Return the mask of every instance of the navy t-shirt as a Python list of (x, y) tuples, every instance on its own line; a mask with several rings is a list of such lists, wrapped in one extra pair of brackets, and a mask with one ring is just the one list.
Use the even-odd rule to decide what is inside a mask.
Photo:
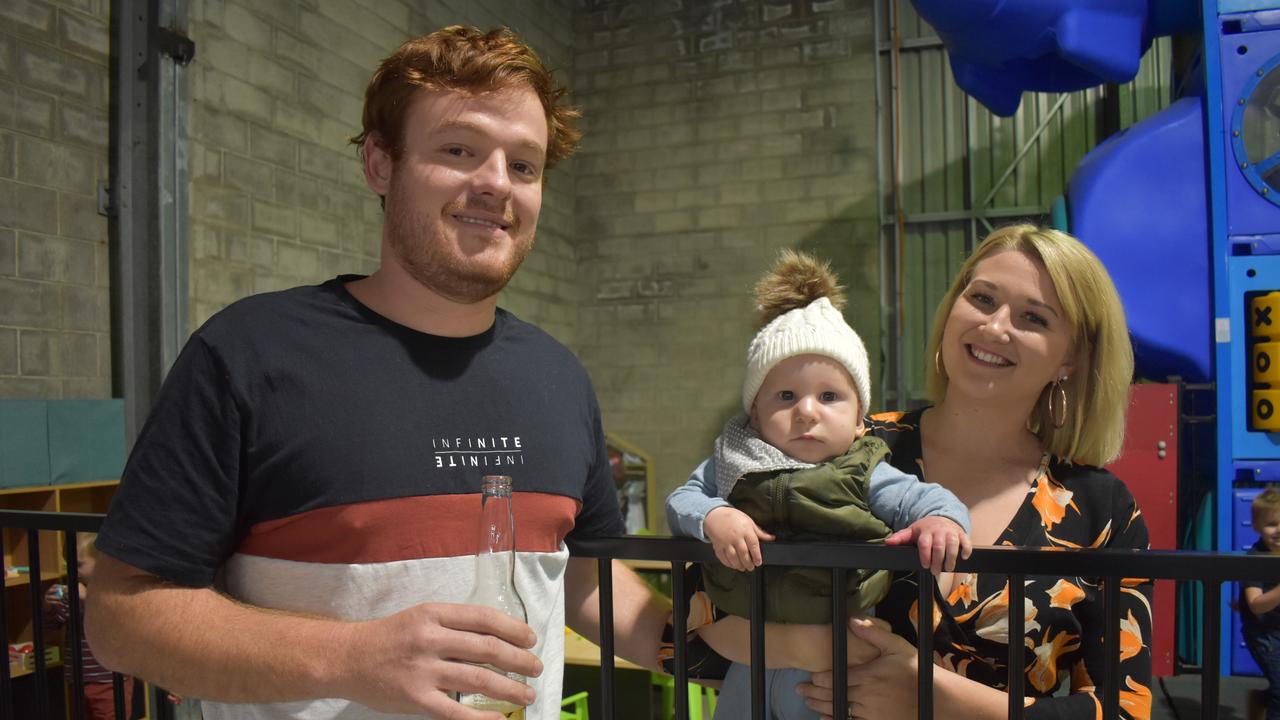
[[(1271, 634), (1280, 633), (1280, 605), (1259, 616), (1254, 614), (1249, 608), (1244, 598), (1244, 589), (1252, 587), (1260, 589), (1264, 593), (1277, 586), (1280, 582), (1250, 581), (1243, 581), (1241, 585), (1241, 596), (1238, 604), (1242, 622), (1242, 632), (1257, 634), (1264, 633)], [(1272, 554), (1260, 538), (1249, 551), (1250, 554)]]
[(482, 474), (513, 475), (516, 491), (572, 500), (552, 535), (621, 535), (624, 529), (609, 469), (598, 406), (587, 374), (571, 352), (542, 331), (499, 308), (492, 328), (471, 338), (430, 336), (390, 321), (359, 303), (344, 287), (358, 276), (341, 276), (325, 283), (245, 298), (224, 309), (193, 334), (169, 374), (131, 454), (97, 544), (111, 556), (176, 583), (197, 587), (211, 585), (218, 569), (255, 529), (312, 511), (399, 498), (477, 493)]

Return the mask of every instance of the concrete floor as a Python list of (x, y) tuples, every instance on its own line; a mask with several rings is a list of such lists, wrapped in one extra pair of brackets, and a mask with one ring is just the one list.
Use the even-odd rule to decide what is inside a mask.
[[(1201, 720), (1201, 675), (1184, 674), (1163, 679), (1164, 690), (1158, 681), (1154, 684), (1152, 720)], [(1217, 714), (1210, 716), (1222, 720), (1250, 720), (1248, 712), (1250, 691), (1261, 690), (1267, 685), (1263, 679), (1248, 677), (1222, 677), (1219, 691), (1220, 704)]]

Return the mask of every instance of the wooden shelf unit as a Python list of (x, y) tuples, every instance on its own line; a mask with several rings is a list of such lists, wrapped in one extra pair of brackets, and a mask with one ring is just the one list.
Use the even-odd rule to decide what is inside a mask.
[[(116, 479), (86, 483), (0, 488), (0, 509), (55, 512), (105, 513), (118, 484)], [(33, 642), (33, 621), (31, 603), (31, 578), (28, 572), (14, 576), (4, 575), (4, 599), (7, 622), (5, 644), (20, 643)], [(66, 581), (65, 540), (62, 531), (38, 531), (41, 571), (39, 580), (40, 596), (53, 584)], [(6, 568), (17, 566), (30, 567), (30, 550), (27, 530), (6, 528), (0, 531), (0, 548)], [(30, 676), (33, 672), (10, 663), (11, 676), (15, 681)], [(61, 646), (61, 634), (45, 632), (46, 644)], [(61, 658), (46, 665), (49, 672), (62, 667)], [(144, 718), (150, 717), (149, 706), (144, 711)], [(16, 693), (23, 691), (15, 686)]]

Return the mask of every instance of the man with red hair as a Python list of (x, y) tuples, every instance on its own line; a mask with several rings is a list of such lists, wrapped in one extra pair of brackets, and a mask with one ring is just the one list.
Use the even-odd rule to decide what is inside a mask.
[[(593, 637), (599, 622), (595, 561), (568, 558), (565, 537), (623, 534), (597, 406), (587, 374), (571, 353), (548, 335), (497, 307), (497, 296), (532, 248), (547, 169), (576, 149), (575, 110), (559, 104), (563, 94), (532, 50), (510, 31), (450, 27), (403, 44), (374, 74), (366, 93), (362, 132), (355, 138), (367, 183), (383, 200), (382, 259), (375, 273), (241, 299), (212, 318), (193, 335), (168, 377), (134, 449), (96, 546), (102, 553), (86, 618), (89, 638), (103, 663), (190, 697), (203, 698), (205, 718), (368, 718), (407, 715), (468, 720), (499, 717), (457, 704), (455, 693), (479, 693), (527, 707), (525, 718), (558, 719), (565, 623)], [(473, 581), (481, 475), (513, 475), (517, 531), (516, 582), (528, 609), (528, 625), (491, 609), (461, 604)], [(624, 657), (653, 666), (669, 606), (624, 567), (614, 569), (616, 647)]]

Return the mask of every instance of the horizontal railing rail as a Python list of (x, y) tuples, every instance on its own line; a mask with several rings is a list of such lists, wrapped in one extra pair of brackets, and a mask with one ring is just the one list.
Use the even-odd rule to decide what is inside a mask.
[[(1009, 637), (1021, 637), (1024, 625), (1022, 594), (1024, 576), (1081, 576), (1102, 579), (1106, 628), (1102, 646), (1117, 649), (1106, 658), (1102, 693), (1103, 717), (1119, 717), (1119, 587), (1121, 578), (1203, 582), (1206, 598), (1218, 597), (1221, 583), (1246, 579), (1280, 582), (1280, 557), (1226, 553), (1171, 551), (1030, 549), (997, 547), (975, 549), (970, 559), (958, 562), (957, 571), (1001, 574), (1010, 578)], [(614, 633), (612, 618), (612, 559), (669, 562), (673, 605), (676, 718), (689, 718), (688, 695), (685, 566), (691, 562), (716, 562), (710, 545), (695, 540), (651, 537), (616, 537), (568, 542), (572, 556), (597, 559), (600, 576), (601, 709), (605, 720), (618, 718), (615, 700)], [(40, 550), (42, 532), (62, 532), (68, 588), (78, 587), (76, 533), (96, 533), (105, 517), (101, 514), (0, 510), (0, 529), (27, 532), (35, 671), (35, 718), (49, 718), (43, 626)], [(919, 586), (917, 617), (932, 617), (935, 587), (933, 576), (919, 567), (916, 548), (844, 543), (773, 543), (762, 545), (764, 565), (828, 568), (835, 587), (842, 587), (849, 570), (871, 568), (915, 573)], [(764, 719), (764, 640), (765, 584), (762, 572), (753, 573), (750, 624), (752, 719)], [(1202, 720), (1214, 718), (1218, 707), (1220, 607), (1205, 602), (1203, 609)], [(917, 643), (919, 674), (919, 718), (933, 718), (932, 635), (922, 632)], [(1023, 718), (1023, 643), (1009, 643), (1009, 718)], [(73, 683), (72, 718), (85, 718), (79, 643), (69, 642)], [(9, 664), (0, 664), (0, 720), (15, 718)], [(845, 633), (834, 632), (832, 662), (837, 677), (843, 677), (847, 669)], [(77, 593), (71, 591), (69, 633), (78, 638), (83, 616)], [(117, 715), (123, 716), (123, 676), (113, 675)], [(833, 617), (846, 617), (845, 594), (833, 593)], [(847, 704), (847, 687), (835, 682), (834, 707)], [(8, 635), (7, 603), (0, 603), (0, 629)]]
[[(1027, 576), (1076, 576), (1102, 579), (1105, 622), (1102, 647), (1115, 649), (1106, 656), (1102, 686), (1103, 718), (1119, 718), (1120, 613), (1119, 602), (1121, 578), (1201, 582), (1206, 598), (1219, 597), (1221, 582), (1244, 580), (1280, 581), (1280, 557), (1182, 551), (989, 547), (975, 549), (970, 558), (957, 563), (956, 571), (1000, 574), (1009, 577), (1008, 637), (1024, 636), (1023, 579)], [(612, 617), (612, 560), (670, 561), (673, 608), (676, 718), (688, 719), (686, 617), (688, 612), (684, 574), (686, 562), (716, 562), (711, 546), (696, 540), (646, 537), (617, 537), (568, 542), (571, 556), (597, 559), (600, 574), (602, 706), (604, 720), (617, 718), (612, 693), (614, 672), (612, 623), (603, 620)], [(765, 566), (787, 566), (831, 569), (833, 587), (843, 587), (848, 570), (871, 568), (915, 573), (919, 587), (917, 617), (933, 617), (935, 584), (932, 574), (920, 568), (916, 548), (846, 543), (796, 543), (774, 542), (761, 545)], [(1216, 718), (1219, 695), (1220, 654), (1219, 637), (1221, 608), (1206, 602), (1201, 610), (1204, 656), (1201, 683), (1202, 720)], [(753, 572), (750, 620), (752, 719), (764, 719), (764, 573)], [(933, 719), (933, 634), (921, 632), (917, 642), (919, 694), (918, 718)], [(1009, 642), (1007, 687), (1009, 719), (1020, 720), (1024, 712), (1024, 644)], [(836, 678), (844, 677), (847, 670), (845, 633), (833, 632), (832, 663)], [(835, 682), (833, 707), (846, 707), (848, 698), (845, 683)], [(843, 593), (832, 593), (832, 617), (846, 617)]]

